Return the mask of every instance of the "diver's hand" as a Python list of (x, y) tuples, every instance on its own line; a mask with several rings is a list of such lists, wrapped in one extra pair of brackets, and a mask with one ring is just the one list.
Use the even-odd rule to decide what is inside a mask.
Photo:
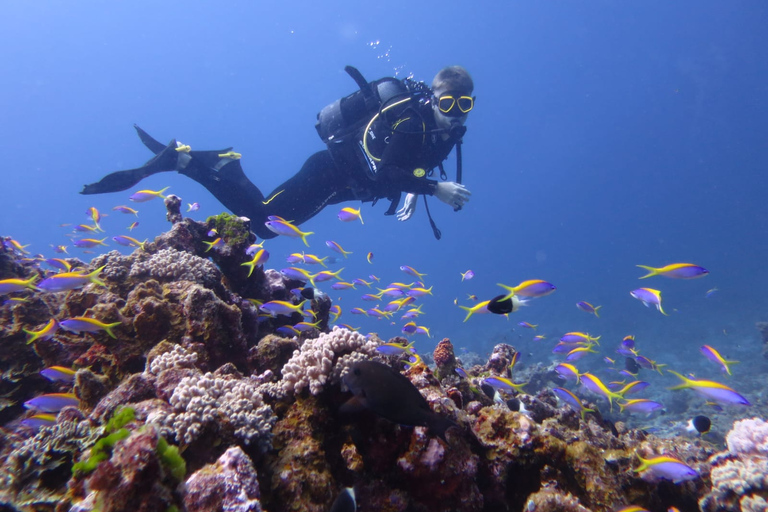
[(466, 187), (461, 184), (453, 182), (438, 182), (434, 194), (436, 198), (452, 207), (457, 209), (462, 207), (469, 199), (471, 192)]
[(415, 211), (417, 204), (418, 195), (409, 193), (406, 196), (403, 207), (396, 212), (396, 216), (399, 221), (406, 221), (410, 219)]

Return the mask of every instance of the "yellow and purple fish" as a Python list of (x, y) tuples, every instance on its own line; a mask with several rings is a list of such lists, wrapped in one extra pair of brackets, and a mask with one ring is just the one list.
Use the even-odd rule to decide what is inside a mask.
[(57, 417), (55, 414), (47, 413), (38, 413), (21, 420), (21, 423), (25, 426), (29, 428), (37, 430), (43, 427), (48, 427), (52, 426), (56, 424)]
[(51, 318), (43, 328), (38, 331), (32, 331), (24, 329), (22, 330), (28, 335), (27, 340), (27, 344), (30, 344), (39, 339), (42, 340), (46, 340), (52, 338), (59, 329), (59, 325), (56, 319)]
[(334, 241), (325, 241), (327, 247), (336, 252), (343, 255), (346, 259), (350, 253), (351, 255), (353, 251), (345, 251), (339, 244)]
[(339, 275), (344, 269), (343, 267), (335, 272), (330, 271), (326, 270), (325, 271), (321, 271), (311, 276), (313, 282), (322, 282), (327, 281), (333, 279), (340, 279)]
[(67, 406), (79, 407), (79, 401), (75, 395), (71, 393), (52, 393), (38, 396), (25, 402), (24, 407), (28, 409), (51, 413), (56, 413)]
[(528, 322), (523, 321), (518, 323), (518, 326), (534, 330), (538, 327), (538, 324), (532, 324)]
[(560, 363), (553, 369), (558, 375), (561, 378), (565, 380), (575, 380), (578, 384), (580, 381), (580, 377), (581, 375), (576, 367), (568, 363)]
[(571, 362), (578, 361), (589, 353), (596, 353), (598, 352), (592, 349), (592, 345), (587, 346), (579, 347), (574, 348), (567, 353), (566, 358), (566, 362)]
[(107, 246), (104, 242), (107, 238), (99, 239), (86, 238), (82, 239), (73, 240), (73, 246), (80, 248), (92, 248), (98, 245)]
[(575, 332), (568, 332), (560, 338), (560, 342), (567, 344), (574, 344), (579, 343), (588, 344), (595, 343), (599, 345), (598, 341), (602, 336), (592, 337), (589, 333)]
[(73, 266), (67, 261), (63, 259), (59, 258), (51, 258), (45, 260), (45, 263), (52, 267), (60, 270), (64, 272), (70, 272)]
[(590, 303), (585, 301), (580, 301), (576, 303), (576, 307), (581, 310), (588, 313), (593, 314), (598, 318), (599, 318), (598, 310), (603, 306), (594, 306)]
[(492, 376), (484, 379), (482, 382), (496, 389), (499, 389), (507, 391), (512, 391), (514, 390), (519, 392), (528, 383), (517, 384), (506, 378), (498, 376)]
[(330, 322), (336, 322), (341, 315), (342, 314), (342, 310), (340, 306), (338, 304), (334, 304), (329, 310), (329, 314), (333, 316), (333, 317)]
[(617, 402), (622, 413), (625, 410), (632, 412), (649, 415), (658, 410), (662, 409), (664, 407), (661, 403), (646, 399), (633, 399), (622, 402)]
[(194, 212), (199, 210), (200, 208), (200, 204), (196, 202), (192, 202), (194, 203), (188, 203), (188, 207), (187, 212)]
[(38, 277), (37, 275), (25, 280), (14, 278), (0, 280), (0, 295), (3, 295), (20, 291), (27, 289), (37, 291), (38, 287), (34, 284)]
[(672, 390), (687, 389), (692, 389), (707, 399), (723, 404), (751, 405), (748, 400), (733, 389), (725, 385), (712, 381), (694, 379), (690, 379), (678, 373), (671, 370), (666, 370), (681, 379), (683, 383), (668, 389)]
[(373, 252), (369, 252), (366, 257), (367, 260), (369, 264), (372, 264), (374, 255)]
[(74, 231), (77, 232), (88, 232), (93, 233), (101, 231), (104, 231), (98, 225), (92, 226), (87, 225), (83, 224), (79, 224), (74, 227)]
[(730, 376), (732, 374), (729, 367), (730, 364), (734, 364), (740, 361), (732, 361), (726, 360), (721, 356), (717, 350), (712, 347), (708, 345), (703, 345), (700, 350), (703, 355), (708, 359), (720, 365), (722, 369), (722, 371), (726, 373)]
[(647, 288), (640, 288), (630, 292), (630, 295), (643, 303), (646, 307), (650, 307), (650, 305), (655, 305), (659, 312), (666, 316), (669, 316), (662, 310), (662, 303), (661, 292), (658, 290)]
[(509, 292), (504, 298), (510, 298), (514, 295), (533, 298), (539, 298), (553, 293), (556, 289), (556, 287), (550, 283), (543, 280), (535, 279), (533, 280), (527, 280), (522, 282), (516, 286), (512, 287), (499, 283), (497, 284)]
[(648, 278), (653, 276), (660, 275), (670, 278), (683, 279), (691, 279), (703, 277), (709, 274), (708, 270), (700, 266), (688, 263), (674, 263), (658, 268), (641, 265), (636, 266), (649, 272), (647, 274), (639, 278), (642, 279)]
[(406, 293), (409, 297), (417, 298), (422, 297), (426, 295), (432, 295), (432, 291), (433, 285), (428, 288), (418, 287), (409, 289)]
[(612, 410), (613, 400), (623, 398), (621, 395), (608, 389), (600, 379), (589, 372), (581, 374), (581, 382), (584, 387), (590, 391), (604, 398), (609, 401), (611, 412)]
[(471, 270), (468, 270), (464, 272), (460, 272), (461, 276), (461, 281), (470, 280), (475, 277), (475, 273)]
[(295, 313), (305, 314), (303, 309), (306, 299), (297, 305), (284, 301), (275, 300), (263, 304), (258, 308), (268, 313), (270, 316), (275, 317), (279, 315), (289, 316)]
[(354, 283), (341, 281), (339, 281), (332, 284), (331, 288), (335, 290), (339, 290), (356, 289)]
[(390, 356), (397, 355), (401, 355), (405, 353), (414, 353), (417, 351), (413, 347), (415, 341), (405, 345), (400, 344), (392, 342), (393, 343), (384, 343), (376, 347), (376, 350), (380, 353)]
[(305, 245), (309, 246), (306, 237), (315, 233), (313, 232), (304, 232), (288, 221), (282, 220), (271, 220), (264, 223), (266, 227), (275, 234), (295, 238), (301, 238)]
[(359, 219), (362, 225), (364, 223), (361, 214), (360, 209), (356, 209), (349, 207), (344, 207), (339, 211), (338, 216), (339, 220), (345, 222), (349, 222), (354, 221)]
[(53, 248), (54, 252), (61, 254), (67, 254), (67, 246), (63, 245), (53, 245), (52, 243), (51, 247)]
[(136, 221), (132, 223), (126, 228), (130, 231), (131, 231), (137, 227), (138, 227), (139, 223), (140, 222)]
[(240, 264), (249, 268), (248, 277), (250, 277), (255, 267), (260, 266), (266, 263), (269, 258), (269, 254), (264, 248), (258, 250), (251, 261)]
[(557, 387), (552, 389), (553, 393), (561, 400), (571, 407), (575, 411), (579, 413), (582, 421), (584, 421), (585, 413), (590, 412), (594, 412), (594, 409), (590, 409), (584, 406), (580, 399), (570, 391), (564, 388)]
[(24, 254), (28, 254), (30, 253), (24, 249), (31, 244), (22, 245), (17, 241), (11, 238), (3, 240), (3, 244), (7, 247), (12, 248)]
[(141, 242), (136, 239), (129, 236), (120, 235), (114, 236), (111, 238), (117, 243), (124, 246), (129, 247), (139, 247), (143, 250), (145, 249), (145, 245), (148, 241)]
[(402, 265), (401, 267), (400, 265), (400, 270), (407, 274), (419, 278), (417, 279), (421, 279), (428, 274), (424, 273), (421, 273), (417, 271), (412, 267), (406, 265)]
[(640, 473), (648, 471), (658, 478), (669, 480), (676, 483), (697, 478), (699, 476), (697, 471), (688, 465), (681, 461), (672, 457), (664, 456), (659, 456), (648, 459), (644, 459), (638, 454), (641, 465), (633, 471)]
[(134, 202), (146, 202), (153, 199), (158, 197), (165, 199), (165, 196), (162, 194), (170, 187), (166, 187), (158, 191), (148, 190), (141, 190), (131, 195), (128, 199)]
[(79, 317), (74, 317), (63, 320), (58, 323), (61, 327), (72, 332), (78, 333), (83, 332), (88, 332), (92, 333), (104, 331), (111, 337), (117, 339), (116, 335), (113, 333), (112, 328), (122, 324), (120, 321), (107, 324), (93, 318), (81, 316)]
[(114, 211), (118, 211), (125, 214), (132, 214), (136, 216), (138, 216), (138, 211), (132, 208), (122, 205), (118, 206), (116, 206), (111, 209)]
[(59, 273), (45, 279), (39, 283), (38, 288), (47, 292), (56, 292), (67, 291), (81, 288), (89, 283), (95, 284), (99, 286), (106, 286), (104, 282), (97, 277), (106, 266), (106, 265), (97, 269), (90, 273), (72, 272)]
[(40, 374), (47, 379), (53, 382), (73, 383), (75, 378), (76, 372), (74, 369), (61, 366), (51, 366), (40, 371)]
[(221, 237), (219, 237), (214, 240), (212, 242), (204, 241), (202, 243), (207, 246), (206, 250), (203, 252), (207, 252), (213, 249), (218, 249), (225, 246), (226, 245), (224, 241)]

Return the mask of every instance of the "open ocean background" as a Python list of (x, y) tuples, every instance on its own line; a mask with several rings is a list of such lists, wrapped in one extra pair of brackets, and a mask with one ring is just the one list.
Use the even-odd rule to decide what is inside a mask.
[[(62, 223), (86, 223), (88, 206), (110, 214), (103, 222), (111, 249), (127, 251), (110, 240), (119, 233), (149, 239), (169, 228), (161, 200), (131, 205), (128, 192), (98, 196), (79, 196), (82, 187), (115, 170), (138, 167), (151, 157), (132, 129), (135, 122), (164, 143), (175, 137), (197, 150), (234, 146), (249, 177), (267, 193), (296, 172), (309, 155), (324, 148), (314, 128), (316, 112), (357, 87), (342, 69), (353, 64), (370, 80), (394, 74), (429, 82), (441, 67), (460, 63), (473, 74), (477, 100), (464, 141), (464, 182), (474, 195), (458, 214), (433, 198), (429, 203), (444, 239), (434, 240), (421, 200), (415, 217), (404, 224), (384, 215), (386, 201), (361, 209), (366, 224), (338, 222), (333, 206), (301, 227), (313, 231), (308, 252), (332, 256), (324, 240), (334, 240), (355, 254), (333, 266), (348, 280), (375, 274), (385, 283), (411, 280), (398, 269), (405, 264), (427, 273), (426, 284), (435, 286), (418, 323), (429, 327), (434, 338), (420, 337), (416, 348), (428, 353), (442, 337), (483, 356), (498, 342), (510, 342), (532, 360), (547, 361), (556, 339), (569, 330), (601, 335), (601, 355), (610, 355), (624, 335), (635, 334), (641, 353), (682, 372), (722, 381), (718, 369), (698, 352), (706, 342), (728, 358), (742, 360), (729, 384), (741, 391), (768, 369), (754, 322), (768, 320), (768, 167), (768, 4), (761, 2), (682, 1), (678, 2), (386, 2), (101, 2), (4, 2), (0, 8), (0, 150), (0, 234), (30, 245), (29, 251), (55, 257), (51, 245), (68, 244), (70, 255), (92, 258), (71, 246)], [(526, 279), (546, 279), (559, 289), (509, 318), (480, 314), (467, 321), (453, 302), (472, 306), (468, 293), (485, 300), (503, 292), (495, 283), (514, 285)], [(201, 221), (224, 208), (198, 184), (173, 172), (147, 178), (138, 188), (161, 189), (203, 206), (190, 216)], [(403, 322), (376, 321), (348, 314), (353, 306), (371, 307), (358, 299), (362, 291), (335, 292), (324, 286), (345, 311), (340, 321), (387, 338), (398, 334)], [(658, 277), (641, 281), (637, 264), (660, 266), (676, 262), (693, 262), (711, 270), (703, 280), (679, 281)], [(268, 240), (269, 268), (286, 268), (285, 255), (306, 249), (299, 239)], [(628, 291), (643, 286), (661, 289), (668, 318), (632, 299)], [(121, 203), (138, 208), (140, 226), (130, 234), (125, 227), (136, 219), (110, 210)], [(602, 305), (600, 319), (576, 309), (576, 301)], [(521, 321), (537, 324), (547, 340), (535, 344), (532, 331), (516, 325)], [(605, 364), (594, 354), (580, 363), (580, 370)], [(461, 283), (460, 271), (474, 270), (475, 279)], [(445, 166), (453, 180), (456, 160), (452, 154)]]

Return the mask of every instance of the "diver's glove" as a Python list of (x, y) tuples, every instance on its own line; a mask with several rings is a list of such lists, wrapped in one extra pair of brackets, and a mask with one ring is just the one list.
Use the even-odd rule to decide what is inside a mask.
[(435, 189), (434, 196), (441, 201), (456, 209), (463, 207), (464, 204), (469, 201), (471, 193), (464, 185), (453, 182), (438, 182)]
[(396, 212), (397, 219), (400, 221), (406, 221), (410, 219), (415, 211), (417, 204), (418, 195), (409, 193), (406, 196), (403, 207)]

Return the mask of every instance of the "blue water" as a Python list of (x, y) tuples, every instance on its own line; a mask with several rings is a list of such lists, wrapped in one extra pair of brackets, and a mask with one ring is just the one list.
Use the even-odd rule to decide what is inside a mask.
[[(311, 253), (331, 256), (323, 241), (333, 239), (355, 254), (334, 266), (348, 279), (376, 274), (384, 282), (410, 280), (398, 267), (407, 264), (426, 274), (435, 295), (422, 300), (426, 314), (418, 322), (430, 328), (434, 339), (419, 338), (417, 347), (426, 353), (442, 336), (483, 355), (503, 339), (545, 360), (556, 337), (576, 329), (602, 336), (606, 356), (624, 335), (635, 334), (642, 353), (681, 370), (718, 378), (719, 370), (700, 355), (697, 348), (707, 342), (729, 358), (751, 361), (736, 369), (742, 376), (766, 371), (755, 321), (767, 320), (768, 146), (768, 7), (759, 2), (734, 5), (722, 2), (499, 2), (477, 6), (463, 2), (396, 2), (381, 3), (233, 2), (214, 7), (212, 3), (102, 2), (5, 2), (0, 9), (0, 147), (2, 151), (0, 234), (16, 238), (33, 252), (53, 256), (51, 244), (69, 244), (64, 223), (83, 223), (89, 206), (111, 214), (103, 222), (109, 237), (124, 233), (134, 218), (110, 211), (113, 206), (128, 203), (128, 193), (81, 197), (78, 190), (111, 171), (139, 166), (151, 156), (132, 131), (135, 122), (163, 142), (175, 138), (200, 150), (234, 145), (250, 178), (267, 193), (298, 170), (306, 157), (323, 148), (314, 128), (315, 115), (322, 107), (356, 88), (342, 67), (352, 63), (370, 79), (395, 75), (429, 81), (441, 67), (460, 63), (474, 75), (477, 99), (464, 143), (464, 182), (473, 193), (471, 202), (458, 214), (431, 198), (431, 209), (444, 238), (434, 240), (421, 201), (414, 217), (405, 224), (383, 215), (386, 204), (363, 205), (365, 225), (340, 223), (332, 206), (302, 227), (318, 233), (310, 237)], [(467, 293), (486, 299), (502, 292), (496, 282), (512, 285), (532, 277), (552, 281), (559, 289), (507, 319), (489, 314), (462, 322), (464, 315), (452, 302), (471, 305)], [(173, 172), (146, 179), (140, 188), (162, 189), (203, 205), (196, 220), (224, 210), (201, 186)], [(659, 266), (675, 262), (693, 262), (711, 271), (703, 280), (677, 281), (658, 277), (640, 282), (638, 264)], [(331, 292), (345, 311), (341, 321), (391, 338), (403, 325), (352, 316), (347, 310), (364, 304), (356, 291)], [(161, 201), (138, 204), (140, 225), (131, 235), (143, 240), (168, 229)], [(629, 291), (642, 285), (661, 289), (668, 318), (630, 298)], [(271, 267), (283, 269), (286, 254), (305, 249), (299, 240), (270, 240)], [(537, 324), (547, 340), (535, 346), (531, 332), (516, 325), (522, 320)], [(581, 299), (602, 306), (599, 320), (575, 308)], [(469, 268), (478, 276), (462, 284), (459, 273)], [(452, 154), (446, 165), (452, 178), (456, 162)], [(715, 286), (721, 291), (709, 299), (704, 293)], [(368, 251), (374, 252), (373, 265), (364, 260)]]

